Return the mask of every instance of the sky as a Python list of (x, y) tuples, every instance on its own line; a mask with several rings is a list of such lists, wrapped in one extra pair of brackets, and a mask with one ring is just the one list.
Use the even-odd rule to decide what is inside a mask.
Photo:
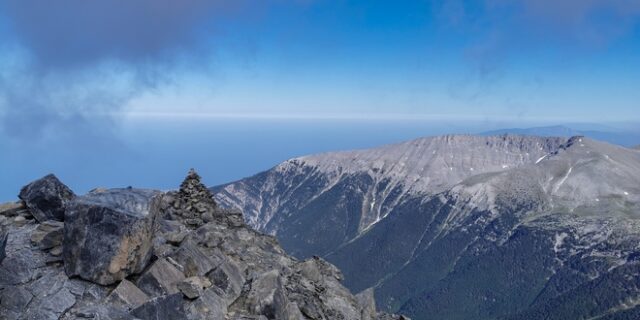
[[(103, 172), (108, 185), (129, 183), (125, 179), (111, 180), (122, 167), (161, 170), (156, 166), (147, 166), (183, 140), (206, 141), (189, 130), (162, 129), (168, 123), (180, 123), (180, 128), (187, 128), (191, 120), (211, 119), (209, 126), (252, 128), (206, 132), (217, 135), (204, 148), (213, 149), (220, 140), (245, 143), (256, 152), (245, 157), (260, 157), (260, 144), (273, 132), (269, 145), (285, 144), (302, 129), (297, 123), (325, 119), (323, 140), (315, 150), (297, 140), (264, 162), (210, 178), (216, 183), (258, 171), (298, 153), (369, 146), (449, 131), (472, 133), (491, 129), (572, 123), (637, 128), (640, 121), (640, 0), (429, 0), (415, 1), (335, 0), (186, 0), (57, 0), (0, 0), (0, 149), (0, 178), (13, 181), (0, 196), (12, 196), (20, 183), (51, 171), (60, 172), (85, 190), (90, 183), (82, 178), (113, 162), (111, 156), (133, 149), (144, 154), (145, 141), (172, 140), (165, 145), (156, 144), (144, 162), (129, 154), (127, 160)], [(335, 133), (327, 134), (339, 120), (376, 122), (374, 129), (390, 120), (395, 134), (374, 134), (365, 122), (354, 126), (352, 144), (341, 143)], [(161, 169), (186, 170), (187, 163), (204, 163), (193, 155), (185, 161), (167, 161)], [(265, 129), (282, 120), (290, 121), (288, 133), (253, 128), (257, 118)], [(299, 136), (317, 140), (322, 130), (316, 124)], [(149, 178), (140, 184), (166, 187), (170, 183)], [(172, 132), (181, 139), (168, 139), (161, 132)], [(343, 121), (339, 134), (350, 134)], [(234, 165), (232, 157), (224, 165)]]
[[(69, 127), (69, 123), (101, 114), (134, 115), (158, 114), (259, 116), (398, 117), (502, 118), (577, 121), (616, 121), (639, 120), (637, 84), (640, 76), (640, 0), (550, 0), (340, 1), (304, 0), (248, 1), (193, 0), (189, 1), (148, 0), (82, 1), (0, 0), (0, 113), (5, 131), (13, 135), (29, 135), (48, 126)], [(15, 119), (34, 124), (34, 128), (15, 127)]]

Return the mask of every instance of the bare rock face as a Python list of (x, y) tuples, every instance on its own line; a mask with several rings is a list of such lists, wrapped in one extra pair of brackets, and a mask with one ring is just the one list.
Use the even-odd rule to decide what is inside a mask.
[(20, 190), (19, 198), (24, 201), (34, 217), (40, 222), (48, 220), (55, 220), (60, 221), (64, 220), (65, 207), (76, 195), (54, 175), (50, 174), (25, 186)]
[(115, 283), (130, 275), (142, 272), (151, 257), (152, 240), (156, 224), (157, 208), (153, 200), (155, 193), (147, 190), (116, 189), (108, 191), (95, 193), (76, 198), (68, 207), (65, 216), (64, 241), (64, 249), (63, 254), (66, 272), (70, 276), (79, 276), (84, 279), (103, 285), (107, 285)]

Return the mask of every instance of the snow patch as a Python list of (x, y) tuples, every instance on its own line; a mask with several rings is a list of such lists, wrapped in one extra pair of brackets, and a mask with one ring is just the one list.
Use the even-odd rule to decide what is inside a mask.
[(534, 163), (537, 164), (543, 160), (548, 156), (546, 155), (543, 156), (538, 159), (536, 159), (538, 160)]
[(555, 253), (558, 253), (561, 249), (560, 250), (561, 247), (564, 243), (565, 237), (566, 239), (569, 235), (567, 233), (563, 232), (561, 233), (557, 233), (555, 234), (554, 247), (553, 249)]

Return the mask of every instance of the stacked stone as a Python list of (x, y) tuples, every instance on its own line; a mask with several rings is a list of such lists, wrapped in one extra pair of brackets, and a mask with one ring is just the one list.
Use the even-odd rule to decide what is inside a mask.
[(194, 169), (191, 169), (181, 185), (179, 190), (170, 201), (172, 205), (168, 212), (171, 219), (183, 221), (185, 225), (194, 228), (202, 226), (203, 224), (214, 220), (217, 211), (217, 205), (211, 193), (201, 181), (200, 176), (196, 173)]

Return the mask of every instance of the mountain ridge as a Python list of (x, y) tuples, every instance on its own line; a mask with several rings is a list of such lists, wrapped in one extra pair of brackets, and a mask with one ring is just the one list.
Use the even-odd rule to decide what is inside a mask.
[[(372, 189), (371, 159), (355, 151), (302, 157), (286, 166), (305, 168), (301, 161), (324, 162), (319, 169), (271, 171), (243, 181), (226, 191), (243, 190), (289, 186), (290, 182), (299, 182), (292, 192), (274, 202), (281, 206), (275, 219), (283, 227), (273, 232), (289, 250), (300, 256), (317, 253), (334, 263), (347, 275), (345, 285), (356, 292), (374, 287), (380, 309), (405, 313), (418, 319), (488, 319), (538, 315), (562, 319), (551, 307), (560, 299), (569, 299), (572, 292), (577, 295), (600, 279), (604, 279), (595, 299), (604, 299), (603, 307), (570, 311), (590, 317), (616, 313), (626, 300), (613, 294), (629, 284), (620, 278), (619, 270), (637, 267), (634, 256), (640, 253), (639, 215), (640, 155), (637, 151), (579, 136), (568, 138), (543, 138), (506, 135), (494, 137), (455, 136), (487, 146), (488, 140), (528, 141), (524, 143), (493, 144), (501, 147), (518, 146), (520, 157), (512, 157), (502, 149), (480, 153), (491, 157), (476, 157), (481, 146), (453, 148), (483, 162), (472, 174), (463, 156), (457, 169), (465, 175), (455, 175), (443, 189), (400, 188), (394, 202), (386, 202), (388, 212), (378, 221), (359, 231), (354, 221), (367, 205), (364, 190)], [(389, 152), (395, 145), (382, 147), (365, 155), (379, 154), (401, 160), (405, 153)], [(325, 173), (350, 172), (335, 185), (327, 190)], [(353, 164), (368, 164), (360, 171), (349, 168)], [(269, 203), (269, 193), (263, 193), (261, 202)], [(450, 302), (457, 300), (467, 308), (461, 309)], [(286, 203), (303, 204), (297, 211)], [(511, 159), (510, 167), (502, 168), (505, 159)], [(628, 289), (629, 295), (640, 294), (636, 289)], [(426, 159), (421, 158), (406, 163), (420, 163)], [(551, 142), (546, 148), (540, 141)], [(229, 197), (223, 191), (218, 197)], [(357, 212), (349, 217), (346, 211)], [(464, 292), (476, 292), (472, 297)], [(358, 162), (359, 156), (368, 160)]]

